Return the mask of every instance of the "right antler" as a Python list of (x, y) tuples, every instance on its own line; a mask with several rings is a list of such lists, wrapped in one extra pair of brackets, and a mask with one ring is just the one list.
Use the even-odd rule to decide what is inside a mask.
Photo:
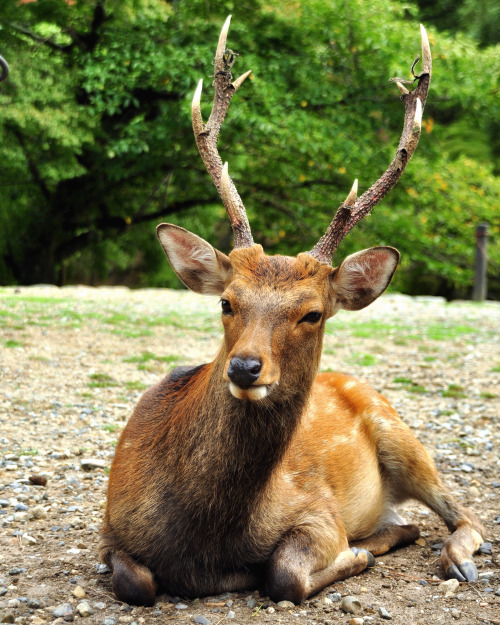
[(0, 55), (0, 67), (2, 71), (0, 75), (0, 82), (4, 81), (7, 77), (9, 73), (9, 67), (7, 63), (4, 58)]
[(203, 80), (200, 80), (192, 101), (192, 125), (198, 149), (213, 182), (222, 198), (226, 210), (230, 219), (234, 235), (234, 248), (250, 247), (254, 243), (246, 213), (241, 198), (228, 174), (227, 163), (223, 165), (217, 149), (217, 142), (221, 126), (225, 118), (232, 96), (252, 71), (248, 71), (232, 82), (231, 69), (235, 59), (235, 55), (232, 51), (225, 48), (231, 16), (229, 16), (222, 28), (214, 60), (215, 73), (214, 78), (215, 95), (212, 109), (207, 125), (203, 123), (200, 106), (201, 93)]
[[(405, 80), (397, 78), (391, 80), (396, 83), (401, 92), (401, 98), (405, 104), (405, 116), (403, 130), (396, 155), (386, 171), (358, 200), (357, 191), (358, 183), (356, 179), (348, 196), (338, 209), (325, 234), (309, 253), (319, 261), (330, 264), (333, 254), (343, 239), (356, 223), (371, 212), (372, 208), (393, 188), (398, 181), (417, 146), (420, 134), (423, 109), (425, 104), (430, 83), (432, 63), (429, 42), (425, 29), (421, 24), (422, 56), (422, 73), (414, 78), (419, 80), (417, 88), (410, 93), (403, 84)], [(419, 59), (418, 57), (412, 67), (412, 72)]]

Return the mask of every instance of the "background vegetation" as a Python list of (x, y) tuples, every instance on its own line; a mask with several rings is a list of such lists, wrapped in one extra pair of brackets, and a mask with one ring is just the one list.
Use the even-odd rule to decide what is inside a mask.
[(0, 16), (0, 53), (10, 62), (11, 76), (0, 88), (0, 283), (127, 283), (133, 285), (177, 285), (154, 235), (154, 226), (164, 219), (189, 228), (226, 252), (230, 249), (230, 228), (221, 204), (197, 153), (190, 122), (190, 101), (198, 79), (204, 77), (203, 111), (206, 119), (211, 105), (211, 62), (221, 24), (229, 12), (234, 15), (227, 45), (240, 54), (234, 72), (254, 71), (233, 101), (218, 144), (246, 205), (255, 239), (272, 252), (294, 253), (313, 247), (357, 176), (361, 193), (385, 170), (393, 155), (402, 128), (403, 109), (390, 76), (409, 77), (409, 69), (420, 48), (418, 22), (427, 25), (434, 57), (433, 79), (419, 148), (398, 186), (342, 244), (338, 259), (354, 250), (382, 243), (398, 246), (403, 258), (394, 287), (405, 292), (467, 297), (471, 292), (475, 224), (490, 223), (489, 297), (500, 298), (500, 107), (498, 95), (500, 70), (500, 6), (496, 0), (422, 0), (412, 3), (390, 0), (238, 0), (178, 0), (23, 0), (5, 5)]

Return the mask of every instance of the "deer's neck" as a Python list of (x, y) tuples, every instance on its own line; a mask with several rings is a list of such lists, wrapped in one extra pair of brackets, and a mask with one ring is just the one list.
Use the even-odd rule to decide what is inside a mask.
[[(199, 512), (217, 519), (217, 524), (220, 528), (223, 519), (228, 529), (244, 523), (259, 498), (263, 493), (273, 471), (282, 458), (301, 417), (310, 389), (304, 386), (292, 397), (285, 400), (271, 397), (258, 401), (247, 401), (234, 398), (229, 392), (227, 384), (223, 379), (221, 364), (219, 360), (200, 368), (184, 388), (177, 405), (173, 407), (171, 418), (172, 429), (167, 444), (177, 491), (182, 493), (186, 501), (191, 501), (202, 507)], [(181, 420), (176, 417), (177, 410), (188, 417)]]

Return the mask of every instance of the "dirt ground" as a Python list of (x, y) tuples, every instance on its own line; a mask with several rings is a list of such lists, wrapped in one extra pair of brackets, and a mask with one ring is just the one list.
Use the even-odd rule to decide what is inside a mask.
[(153, 608), (132, 608), (113, 599), (109, 573), (98, 562), (97, 547), (106, 494), (107, 474), (119, 433), (143, 390), (157, 381), (176, 364), (200, 364), (214, 357), (220, 338), (217, 301), (181, 291), (36, 287), (17, 289), (0, 288), (0, 622), (34, 624), (76, 622), (109, 625), (121, 623), (191, 623), (247, 625), (251, 623), (378, 624), (388, 620), (405, 625), (455, 623), (459, 625), (500, 624), (500, 339), (500, 304), (445, 303), (439, 299), (388, 295), (360, 313), (342, 314), (328, 324), (321, 368), (348, 371), (370, 382), (388, 398), (432, 454), (442, 476), (458, 500), (476, 511), (486, 527), (485, 545), (475, 559), (480, 577), (477, 583), (444, 586), (438, 546), (448, 534), (444, 524), (432, 513), (415, 503), (406, 504), (400, 514), (420, 527), (422, 537), (413, 545), (377, 558), (375, 568), (328, 588), (299, 606), (275, 604), (257, 590), (192, 600), (162, 595)]

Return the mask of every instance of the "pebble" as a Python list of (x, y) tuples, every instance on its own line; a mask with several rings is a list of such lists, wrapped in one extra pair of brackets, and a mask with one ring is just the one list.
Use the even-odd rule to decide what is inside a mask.
[(28, 599), (26, 604), (28, 608), (33, 609), (40, 609), (44, 607), (45, 607), (45, 603), (35, 598), (32, 598)]
[(72, 593), (74, 597), (75, 597), (78, 599), (82, 599), (86, 596), (86, 592), (85, 591), (81, 586), (76, 586)]
[(359, 617), (353, 617), (348, 621), (348, 625), (363, 625), (365, 621), (364, 620), (363, 618)]
[(92, 471), (96, 469), (103, 469), (108, 466), (109, 462), (105, 460), (94, 458), (90, 458), (86, 459), (81, 459), (80, 464), (82, 470), (87, 471)]
[[(236, 616), (234, 611), (230, 610), (229, 611), (226, 616), (228, 619), (232, 619)], [(274, 612), (274, 607), (273, 610)]]
[(274, 614), (276, 611), (274, 607), (272, 606), (271, 606), (266, 609), (266, 612), (270, 614)]
[(101, 621), (101, 625), (116, 625), (117, 621), (114, 617), (106, 617)]
[(183, 610), (188, 609), (188, 606), (186, 604), (182, 603), (178, 603), (175, 605), (175, 609), (179, 610)]
[(454, 594), (458, 589), (460, 585), (459, 581), (455, 579), (450, 579), (443, 582), (438, 585), (438, 589), (442, 592), (446, 594)]
[(461, 613), (460, 610), (456, 609), (457, 608), (452, 608), (450, 612), (452, 617), (456, 619), (458, 619), (461, 617)]
[(337, 602), (341, 601), (342, 597), (340, 593), (332, 593), (327, 596), (328, 600), (329, 599), (333, 602)]
[(209, 619), (202, 615), (195, 616), (194, 621), (194, 622), (200, 625), (211, 625), (211, 621)]
[(488, 542), (485, 542), (480, 545), (478, 552), (480, 554), (491, 555), (492, 553), (492, 543)]
[(70, 603), (66, 603), (58, 605), (54, 608), (53, 613), (54, 618), (62, 618), (66, 621), (72, 621), (74, 617), (73, 609)]
[(39, 519), (43, 519), (47, 517), (47, 510), (41, 505), (37, 505), (32, 508), (31, 512), (34, 518)]
[(341, 610), (347, 613), (356, 614), (361, 611), (362, 607), (360, 601), (356, 597), (352, 596), (347, 596), (342, 599), (341, 604)]
[(277, 606), (284, 609), (293, 608), (295, 607), (295, 604), (293, 602), (286, 600), (284, 600), (277, 603)]
[(257, 604), (257, 600), (253, 597), (251, 597), (246, 603), (247, 607), (251, 609), (255, 608)]
[(388, 620), (392, 619), (392, 617), (386, 609), (385, 607), (380, 607), (378, 611), (378, 612), (381, 617), (382, 618)]
[(82, 601), (76, 606), (76, 610), (79, 615), (83, 617), (87, 617), (94, 614), (94, 612), (87, 601)]

